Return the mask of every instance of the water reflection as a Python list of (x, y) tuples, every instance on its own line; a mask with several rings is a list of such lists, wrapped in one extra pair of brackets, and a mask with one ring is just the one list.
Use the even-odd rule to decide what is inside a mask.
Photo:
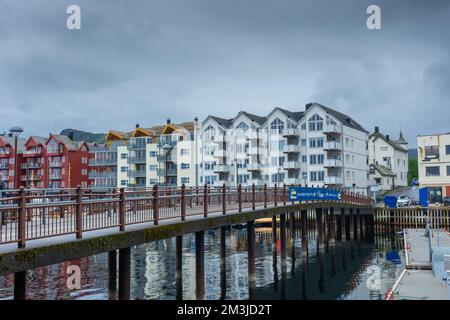
[[(257, 299), (382, 299), (399, 274), (401, 266), (386, 259), (386, 251), (397, 250), (399, 241), (391, 230), (378, 233), (372, 241), (367, 242), (368, 237), (362, 236), (348, 241), (330, 240), (330, 232), (324, 233), (325, 245), (322, 249), (318, 249), (315, 229), (308, 228), (305, 234), (301, 232), (301, 223), (296, 224), (287, 228), (286, 255), (281, 254), (280, 240), (272, 241), (272, 227), (256, 228), (255, 259), (255, 285), (254, 294)], [(182, 242), (182, 275), (177, 286), (176, 239), (168, 239), (138, 246), (132, 247), (131, 284), (131, 299), (196, 299), (196, 266), (195, 235), (185, 235)], [(247, 236), (247, 229), (224, 228), (205, 232), (205, 299), (249, 299)], [(108, 254), (101, 254), (96, 256), (75, 260), (30, 271), (27, 277), (27, 299), (108, 299)], [(66, 284), (66, 269), (69, 264), (78, 264), (82, 271), (82, 290), (68, 291)], [(13, 292), (13, 276), (0, 277), (0, 299), (11, 299)], [(380, 268), (381, 286), (377, 288), (368, 288), (367, 283), (372, 265)]]

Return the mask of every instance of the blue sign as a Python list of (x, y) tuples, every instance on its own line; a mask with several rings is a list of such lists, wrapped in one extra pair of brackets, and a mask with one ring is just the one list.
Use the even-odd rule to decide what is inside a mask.
[(337, 190), (324, 188), (320, 188), (298, 187), (288, 187), (289, 197), (289, 201), (304, 201), (321, 200), (325, 200), (338, 201), (342, 200), (341, 192)]

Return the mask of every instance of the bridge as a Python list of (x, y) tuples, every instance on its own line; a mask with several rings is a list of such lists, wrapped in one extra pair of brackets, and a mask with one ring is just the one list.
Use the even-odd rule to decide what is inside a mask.
[(199, 188), (186, 187), (161, 189), (157, 187), (150, 189), (82, 189), (35, 190), (23, 189), (10, 191), (0, 201), (0, 275), (14, 273), (14, 299), (25, 299), (27, 270), (106, 252), (109, 254), (109, 289), (111, 298), (130, 299), (130, 272), (131, 246), (168, 238), (176, 237), (177, 298), (180, 298), (182, 282), (182, 235), (195, 232), (196, 244), (196, 292), (199, 299), (204, 299), (204, 230), (220, 228), (221, 267), (225, 267), (225, 231), (228, 226), (245, 223), (247, 228), (249, 288), (255, 288), (255, 220), (270, 217), (272, 222), (273, 241), (277, 242), (277, 216), (279, 221), (282, 263), (286, 256), (286, 225), (293, 227), (299, 222), (305, 236), (308, 223), (313, 223), (317, 230), (317, 250), (322, 249), (325, 243), (325, 235), (330, 239), (343, 240), (372, 235), (373, 211), (368, 197), (343, 191), (341, 201), (289, 201), (287, 186), (215, 187), (206, 185)]

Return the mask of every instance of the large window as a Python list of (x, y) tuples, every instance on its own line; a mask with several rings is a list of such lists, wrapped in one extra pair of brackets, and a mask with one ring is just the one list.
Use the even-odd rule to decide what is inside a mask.
[(270, 126), (271, 132), (273, 132), (282, 133), (282, 129), (283, 131), (285, 125), (283, 121), (282, 121), (278, 118), (277, 118), (271, 122)]
[(308, 120), (309, 126), (309, 131), (322, 131), (323, 129), (323, 118), (316, 114), (315, 114)]
[(440, 174), (440, 170), (439, 166), (429, 166), (431, 167), (426, 167), (426, 176), (439, 176)]
[(425, 146), (425, 157), (434, 158), (439, 158), (439, 146)]
[(446, 145), (445, 148), (446, 146), (446, 155), (450, 155), (450, 145)]
[(450, 166), (447, 166), (447, 176), (450, 176)]

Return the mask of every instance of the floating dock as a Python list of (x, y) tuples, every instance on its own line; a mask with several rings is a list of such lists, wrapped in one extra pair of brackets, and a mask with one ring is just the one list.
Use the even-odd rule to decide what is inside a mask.
[[(386, 300), (450, 300), (450, 280), (445, 269), (449, 267), (444, 262), (445, 256), (450, 254), (450, 234), (445, 230), (432, 230), (432, 236), (431, 241), (426, 235), (425, 229), (404, 229), (405, 268), (390, 291), (386, 295)], [(430, 246), (432, 247), (433, 256), (430, 252)]]

